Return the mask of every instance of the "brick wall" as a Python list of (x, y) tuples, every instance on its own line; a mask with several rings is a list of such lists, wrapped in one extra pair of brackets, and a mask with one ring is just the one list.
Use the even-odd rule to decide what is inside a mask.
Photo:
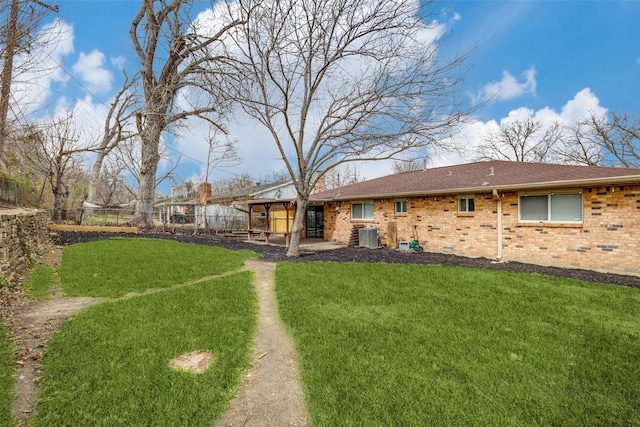
[(526, 226), (518, 223), (517, 193), (506, 195), (503, 204), (503, 259), (564, 267), (571, 267), (640, 275), (640, 186), (611, 186), (583, 188), (583, 223), (577, 226), (567, 225), (534, 225)]
[[(571, 267), (640, 275), (640, 186), (583, 188), (583, 224), (528, 224), (518, 222), (518, 192), (500, 194), (502, 201), (502, 259), (563, 267)], [(395, 214), (395, 199), (374, 199), (374, 219), (367, 221), (351, 221), (351, 206), (349, 202), (333, 203), (325, 205), (325, 238), (347, 243), (353, 226), (359, 224), (379, 229), (381, 243), (389, 247), (397, 247), (398, 241), (412, 241), (416, 230), (422, 247), (427, 251), (494, 259), (498, 256), (498, 235), (497, 202), (490, 193), (478, 193), (473, 195), (475, 200), (475, 214), (458, 214), (457, 195), (431, 196), (407, 198), (407, 214)], [(397, 240), (391, 242), (389, 230), (397, 229)]]
[(33, 249), (43, 243), (48, 241), (47, 226), (50, 221), (49, 213), (44, 211), (16, 210), (15, 214), (8, 210), (0, 213), (0, 277), (10, 282), (14, 282), (29, 266)]

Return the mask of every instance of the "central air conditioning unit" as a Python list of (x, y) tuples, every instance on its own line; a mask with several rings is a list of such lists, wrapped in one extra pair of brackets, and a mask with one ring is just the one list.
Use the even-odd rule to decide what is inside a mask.
[(359, 247), (372, 248), (377, 248), (379, 245), (379, 236), (378, 229), (374, 228), (361, 228), (359, 231)]

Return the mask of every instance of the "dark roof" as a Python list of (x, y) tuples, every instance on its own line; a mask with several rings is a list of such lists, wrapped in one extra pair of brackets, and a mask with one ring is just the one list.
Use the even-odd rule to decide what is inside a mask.
[(588, 166), (581, 166), (503, 161), (486, 161), (459, 165), (449, 166), (391, 175), (311, 195), (311, 200), (319, 201), (326, 200), (344, 200), (362, 198), (377, 198), (437, 194), (492, 191), (494, 189), (501, 191), (586, 186), (611, 185), (630, 183), (640, 184), (640, 168), (623, 168)]

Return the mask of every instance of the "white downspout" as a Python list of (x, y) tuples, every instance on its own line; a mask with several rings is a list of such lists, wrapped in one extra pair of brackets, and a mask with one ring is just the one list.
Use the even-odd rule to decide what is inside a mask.
[(493, 189), (493, 199), (497, 201), (497, 261), (502, 261), (502, 239), (503, 241), (502, 232), (502, 201), (496, 189)]

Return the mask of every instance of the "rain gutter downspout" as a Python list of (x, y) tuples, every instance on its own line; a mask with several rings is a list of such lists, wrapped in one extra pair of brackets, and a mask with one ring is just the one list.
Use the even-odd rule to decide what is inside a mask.
[(502, 233), (503, 232), (502, 227), (502, 200), (498, 193), (497, 189), (493, 189), (493, 198), (497, 203), (497, 261), (501, 262), (502, 258), (502, 243), (503, 238)]

